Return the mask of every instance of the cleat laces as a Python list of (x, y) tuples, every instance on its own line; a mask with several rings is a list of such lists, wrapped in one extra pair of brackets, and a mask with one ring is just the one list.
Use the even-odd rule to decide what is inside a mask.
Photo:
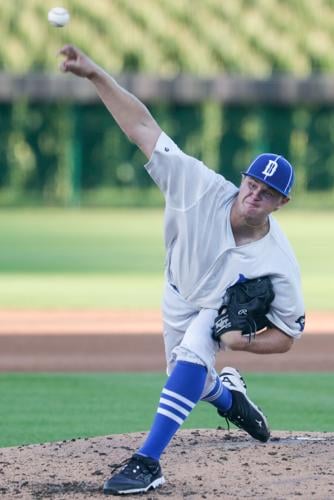
[(146, 472), (151, 473), (155, 473), (157, 467), (155, 463), (149, 463), (150, 458), (139, 455), (135, 455), (130, 458), (124, 460), (120, 463), (116, 464), (112, 464), (111, 475), (118, 470), (125, 476), (130, 477), (140, 476), (141, 474)]

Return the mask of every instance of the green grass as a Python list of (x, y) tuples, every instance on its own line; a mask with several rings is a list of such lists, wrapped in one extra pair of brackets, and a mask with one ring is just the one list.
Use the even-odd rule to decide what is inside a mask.
[[(0, 308), (106, 308), (130, 308), (135, 305), (142, 308), (159, 307), (162, 287), (164, 255), (163, 240), (163, 211), (159, 209), (114, 209), (104, 210), (90, 209), (72, 210), (51, 209), (35, 210), (0, 210), (0, 225), (2, 233), (0, 257)], [(308, 309), (333, 310), (334, 282), (334, 268), (332, 264), (332, 254), (334, 246), (334, 232), (330, 230), (334, 223), (334, 211), (311, 211), (286, 209), (276, 214), (294, 248), (301, 266), (305, 299)]]
[(34, 274), (0, 274), (0, 308), (13, 309), (17, 308), (28, 309), (56, 309), (61, 308), (88, 309), (96, 309), (115, 308), (126, 309), (133, 308), (137, 309), (160, 308), (163, 283), (163, 275), (162, 271), (156, 275), (151, 273), (143, 274), (85, 274), (81, 273), (73, 274), (38, 273)]
[(2, 229), (2, 242), (0, 254), (0, 308), (127, 308), (131, 307), (146, 308), (160, 308), (162, 288), (164, 255), (163, 244), (163, 210), (72, 210), (47, 209), (45, 210), (4, 210), (0, 211), (0, 225)]
[[(161, 373), (65, 374), (12, 374), (0, 374), (0, 447), (68, 439), (82, 437), (88, 437), (148, 430), (155, 412), (161, 388), (166, 377)], [(251, 373), (247, 377), (250, 396), (266, 411), (272, 430), (327, 431), (334, 431), (334, 425), (332, 417), (334, 410), (334, 401), (331, 397), (334, 379), (334, 373), (268, 374)], [(224, 423), (209, 404), (199, 403), (185, 424), (184, 428), (214, 428)]]
[(334, 233), (331, 229), (334, 224), (334, 211), (283, 210), (277, 213), (277, 218), (293, 246), (301, 268), (304, 294), (307, 308), (317, 310), (334, 310), (333, 301), (327, 299), (326, 294), (329, 298), (334, 296), (334, 269), (332, 256), (334, 247)]
[(2, 232), (0, 260), (0, 273), (109, 273), (124, 274), (161, 272), (163, 268), (163, 210), (75, 210), (43, 209), (41, 210), (1, 210), (0, 215), (0, 224)]

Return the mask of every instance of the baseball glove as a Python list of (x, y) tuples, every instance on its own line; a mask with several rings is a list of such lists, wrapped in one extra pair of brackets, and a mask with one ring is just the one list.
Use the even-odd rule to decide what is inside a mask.
[(212, 336), (214, 340), (220, 342), (221, 336), (229, 331), (240, 330), (243, 335), (248, 336), (250, 341), (256, 332), (270, 325), (270, 321), (265, 317), (269, 310), (272, 302), (275, 296), (270, 278), (267, 276), (263, 277), (239, 282), (227, 289), (224, 299), (224, 303), (220, 308), (214, 323)]

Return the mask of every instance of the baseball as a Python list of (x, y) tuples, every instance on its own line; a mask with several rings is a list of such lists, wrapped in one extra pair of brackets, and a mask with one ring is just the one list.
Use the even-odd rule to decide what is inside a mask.
[(65, 8), (61, 7), (53, 7), (48, 13), (48, 19), (49, 23), (55, 27), (63, 27), (69, 22), (70, 18), (70, 16), (68, 12)]

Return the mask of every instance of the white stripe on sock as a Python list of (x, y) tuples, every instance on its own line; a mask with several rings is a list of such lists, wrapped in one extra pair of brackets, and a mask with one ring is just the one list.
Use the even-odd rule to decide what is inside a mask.
[(191, 408), (191, 409), (195, 407), (195, 403), (177, 393), (176, 393), (165, 388), (162, 390), (162, 394), (163, 393), (174, 398), (187, 405)]
[(175, 409), (187, 417), (189, 415), (190, 411), (185, 409), (185, 408), (167, 399), (161, 397), (160, 399), (160, 403), (162, 403)]
[(183, 419), (177, 416), (171, 412), (165, 409), (158, 407), (157, 413), (159, 413), (173, 420), (179, 424), (180, 425), (182, 425), (184, 421)]
[(214, 401), (220, 397), (223, 391), (223, 388), (222, 383), (221, 385), (215, 393), (209, 397), (205, 397), (201, 399), (204, 401), (210, 402)]

